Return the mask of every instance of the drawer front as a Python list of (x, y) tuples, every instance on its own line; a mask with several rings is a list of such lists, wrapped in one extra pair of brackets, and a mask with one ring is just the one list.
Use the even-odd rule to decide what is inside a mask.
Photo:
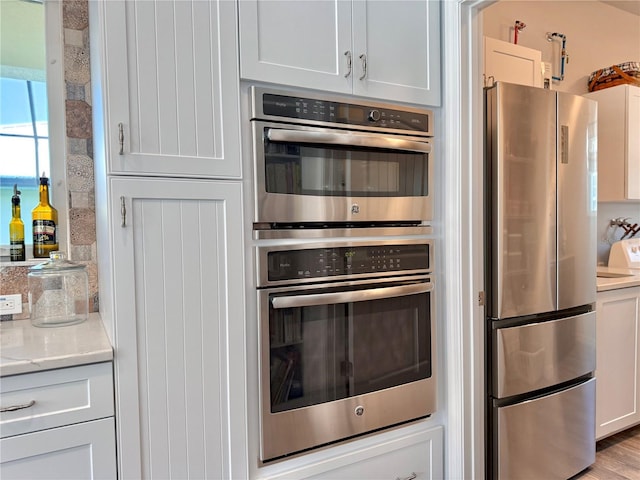
[(494, 346), (493, 397), (500, 398), (525, 393), (565, 382), (594, 371), (596, 366), (596, 332), (595, 311), (556, 320), (494, 330)]
[(595, 378), (584, 383), (553, 394), (509, 406), (497, 408), (497, 450), (498, 480), (569, 478), (595, 462)]
[(105, 362), (96, 364), (4, 377), (0, 379), (0, 432), (2, 438), (35, 431), (112, 416), (114, 412), (114, 403), (112, 362)]
[(4, 480), (29, 480), (38, 479), (57, 480), (116, 479), (116, 448), (114, 419), (111, 417), (89, 422), (11, 437), (0, 440), (0, 477)]

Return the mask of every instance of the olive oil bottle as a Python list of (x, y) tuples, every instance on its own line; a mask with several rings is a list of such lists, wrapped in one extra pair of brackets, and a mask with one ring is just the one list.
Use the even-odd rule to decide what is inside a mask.
[(10, 242), (10, 261), (24, 261), (25, 257), (24, 224), (21, 218), (20, 195), (21, 192), (17, 189), (17, 184), (14, 184), (12, 200), (12, 218), (9, 224)]
[(32, 210), (33, 232), (33, 258), (49, 258), (49, 253), (59, 249), (57, 237), (58, 211), (49, 203), (49, 180), (44, 173), (40, 176), (39, 197), (39, 204)]

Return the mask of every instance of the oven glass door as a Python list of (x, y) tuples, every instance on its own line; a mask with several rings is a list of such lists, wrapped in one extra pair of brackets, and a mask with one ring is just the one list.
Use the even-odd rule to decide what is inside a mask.
[(315, 290), (264, 292), (263, 301), (268, 302), (268, 318), (263, 326), (263, 350), (262, 359), (268, 366), (263, 365), (263, 389), (266, 383), (269, 389), (270, 412), (275, 413), (356, 396), (428, 378), (432, 376), (432, 284), (428, 282), (359, 287), (351, 290), (329, 288)]
[(390, 139), (391, 135), (345, 133), (301, 128), (291, 129), (266, 127), (262, 130), (265, 186), (266, 193), (331, 197), (365, 198), (370, 197), (428, 197), (429, 173), (429, 157), (430, 145), (425, 138), (418, 141), (405, 141), (401, 137)]

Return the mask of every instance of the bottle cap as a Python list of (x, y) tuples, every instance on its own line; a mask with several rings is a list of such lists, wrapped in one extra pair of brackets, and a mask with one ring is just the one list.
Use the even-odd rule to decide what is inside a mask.
[(17, 184), (14, 184), (12, 200), (12, 205), (17, 206), (21, 205), (20, 204), (20, 197), (21, 191), (17, 190)]
[(40, 178), (40, 185), (48, 185), (48, 177), (44, 176), (46, 175), (45, 172), (43, 172), (41, 177)]

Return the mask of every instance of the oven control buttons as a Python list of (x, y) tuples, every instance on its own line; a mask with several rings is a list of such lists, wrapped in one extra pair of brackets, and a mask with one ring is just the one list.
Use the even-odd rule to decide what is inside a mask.
[(364, 413), (364, 407), (362, 406), (357, 406), (354, 412), (356, 416), (362, 416)]
[(376, 122), (380, 120), (381, 116), (380, 112), (381, 111), (373, 109), (375, 110), (370, 110), (368, 117), (369, 121), (374, 122)]

